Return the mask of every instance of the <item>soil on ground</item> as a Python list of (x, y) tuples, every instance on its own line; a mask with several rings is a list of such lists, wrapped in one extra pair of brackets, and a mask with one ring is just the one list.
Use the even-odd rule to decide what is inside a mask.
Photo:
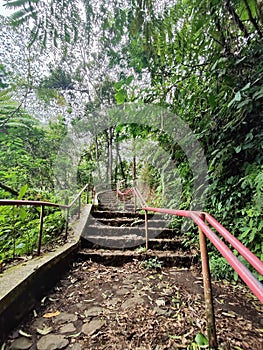
[[(80, 261), (75, 263), (72, 269), (36, 307), (23, 323), (11, 334), (5, 345), (5, 349), (27, 349), (34, 350), (71, 349), (76, 350), (89, 349), (119, 349), (148, 350), (181, 349), (198, 349), (195, 339), (200, 337), (199, 333), (206, 334), (206, 325), (201, 274), (197, 270), (189, 269), (179, 269), (175, 267), (160, 268), (156, 269), (148, 263), (135, 260), (119, 267), (107, 266), (90, 261)], [(228, 282), (213, 282), (214, 298), (218, 343), (220, 349), (263, 350), (263, 308), (261, 303), (241, 284), (234, 285)]]

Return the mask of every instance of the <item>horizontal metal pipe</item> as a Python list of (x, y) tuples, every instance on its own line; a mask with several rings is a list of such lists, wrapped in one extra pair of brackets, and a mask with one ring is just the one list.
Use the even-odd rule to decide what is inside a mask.
[(123, 196), (127, 195), (133, 191), (133, 188), (132, 188), (128, 190), (124, 192), (123, 192), (119, 190), (117, 190), (117, 192), (118, 194)]
[(198, 216), (200, 213), (201, 212), (196, 212), (184, 210), (176, 210), (161, 208), (145, 207), (141, 209), (149, 211), (162, 213), (171, 215), (175, 215), (185, 217), (189, 217), (191, 218), (192, 213), (196, 213)]
[[(244, 266), (236, 256), (232, 252), (204, 222), (200, 218), (200, 212), (183, 210), (173, 210), (162, 208), (144, 207), (143, 210), (151, 211), (155, 212), (192, 218), (195, 223), (201, 228), (207, 237), (225, 258), (251, 290), (259, 299), (263, 304), (263, 286), (253, 275), (246, 266)], [(202, 213), (205, 214), (208, 222), (225, 238), (225, 235), (228, 239), (229, 243), (233, 244), (233, 247), (237, 249), (247, 260), (253, 267), (257, 266), (261, 266), (262, 262), (239, 241), (219, 223), (216, 225), (217, 221), (208, 213)], [(254, 263), (259, 260), (259, 264)], [(239, 246), (239, 250), (235, 247)], [(243, 255), (244, 251), (246, 255)], [(244, 250), (242, 246), (245, 248)], [(252, 260), (253, 264), (251, 262)]]
[(15, 205), (22, 206), (26, 205), (39, 206), (46, 206), (55, 207), (64, 208), (64, 209), (68, 207), (67, 205), (58, 204), (54, 203), (41, 201), (25, 200), (9, 200), (3, 199), (5, 200), (0, 200), (0, 206), (11, 206)]
[(1, 199), (0, 202), (0, 206), (11, 206), (15, 205), (22, 206), (28, 205), (35, 206), (42, 206), (57, 207), (63, 209), (71, 208), (73, 205), (87, 188), (89, 184), (86, 184), (83, 188), (77, 195), (69, 205), (60, 204), (56, 203), (42, 201), (26, 200), (13, 200)]
[(263, 304), (263, 286), (252, 274), (240, 261), (232, 252), (226, 245), (225, 243), (221, 241), (217, 235), (207, 226), (197, 214), (192, 212), (191, 216), (194, 221), (202, 230), (207, 237), (235, 270), (251, 290)]
[(227, 230), (213, 217), (209, 214), (208, 213), (204, 213), (206, 220), (216, 229), (218, 233), (228, 241), (245, 259), (263, 276), (263, 262), (254, 254), (246, 247), (235, 237)]

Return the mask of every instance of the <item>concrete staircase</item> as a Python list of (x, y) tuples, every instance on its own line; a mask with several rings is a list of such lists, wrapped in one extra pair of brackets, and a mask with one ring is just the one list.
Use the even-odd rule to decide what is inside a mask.
[[(97, 195), (98, 205), (92, 211), (81, 238), (81, 250), (78, 255), (83, 259), (90, 259), (102, 262), (108, 259), (111, 263), (116, 256), (116, 264), (120, 261), (130, 261), (135, 258), (137, 259), (142, 257), (145, 245), (145, 217), (144, 213), (134, 212), (134, 198), (130, 197), (124, 202), (116, 197), (116, 192), (107, 190)], [(169, 227), (169, 221), (159, 214), (148, 214), (148, 225), (149, 249), (147, 253), (147, 257), (156, 256), (167, 265), (178, 265), (188, 267), (193, 263), (197, 261), (197, 255), (195, 250), (189, 252), (182, 243), (182, 238), (178, 232)]]

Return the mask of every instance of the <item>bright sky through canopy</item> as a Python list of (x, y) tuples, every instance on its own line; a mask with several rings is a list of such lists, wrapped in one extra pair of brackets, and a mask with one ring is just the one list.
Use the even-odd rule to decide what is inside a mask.
[(4, 6), (5, 2), (6, 1), (0, 0), (0, 15), (5, 16), (7, 16), (13, 13), (15, 11), (12, 9), (8, 9)]

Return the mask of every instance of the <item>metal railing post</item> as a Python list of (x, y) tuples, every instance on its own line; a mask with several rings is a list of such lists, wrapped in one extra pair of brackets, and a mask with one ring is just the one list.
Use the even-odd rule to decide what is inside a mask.
[(86, 190), (86, 202), (88, 205), (89, 201), (90, 190), (88, 187)]
[(137, 203), (137, 198), (135, 192), (136, 191), (133, 191), (134, 199), (134, 213), (136, 213)]
[(65, 241), (67, 240), (68, 234), (68, 229), (69, 215), (69, 207), (67, 207), (66, 210), (66, 216), (65, 231)]
[(146, 209), (145, 212), (145, 235), (146, 253), (148, 250), (148, 244), (149, 240), (148, 233), (148, 213)]
[(81, 204), (81, 194), (78, 199), (78, 216), (77, 216), (79, 220), (80, 218)]
[[(202, 231), (202, 230), (199, 226), (199, 237), (201, 257), (202, 267), (203, 280), (204, 292), (205, 305), (207, 334), (209, 342), (209, 347), (210, 347), (216, 350), (218, 349), (216, 334), (215, 318), (214, 311), (212, 291), (211, 278), (209, 266), (209, 259), (208, 255), (206, 237)], [(205, 215), (201, 213), (200, 218), (205, 222)]]
[(119, 189), (120, 185), (119, 187), (119, 182), (117, 182), (116, 195), (116, 199), (118, 203), (118, 193)]
[(38, 242), (37, 255), (39, 256), (40, 254), (42, 241), (43, 229), (44, 213), (44, 205), (41, 205), (40, 220), (39, 233)]

